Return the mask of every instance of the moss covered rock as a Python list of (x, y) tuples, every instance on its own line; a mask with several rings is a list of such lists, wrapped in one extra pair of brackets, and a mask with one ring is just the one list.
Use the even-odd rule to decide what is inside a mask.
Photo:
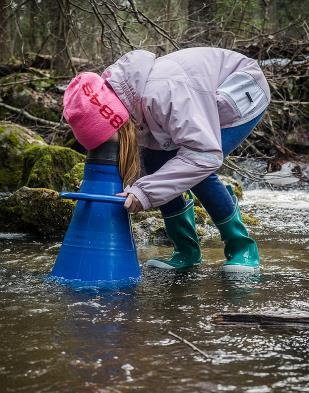
[(136, 214), (131, 214), (131, 219), (133, 224), (132, 227), (134, 234), (135, 241), (139, 244), (170, 244), (165, 231), (165, 227), (163, 218), (159, 209), (149, 209), (151, 210), (142, 211)]
[(260, 220), (252, 214), (241, 212), (243, 222), (247, 225), (252, 226), (256, 226), (260, 224)]
[(197, 206), (194, 207), (195, 214), (195, 218), (196, 224), (205, 225), (208, 215), (206, 211), (203, 207)]
[(0, 219), (1, 225), (0, 230), (10, 230), (16, 231), (21, 230), (33, 233), (37, 233), (44, 236), (61, 235), (64, 233), (70, 221), (75, 204), (73, 201), (60, 199), (58, 192), (49, 189), (39, 188), (31, 189), (33, 188), (22, 187), (13, 194), (6, 198), (0, 200)]
[(64, 180), (63, 187), (66, 191), (76, 191), (80, 188), (80, 184), (83, 178), (84, 174), (84, 166), (85, 166), (83, 162), (80, 162), (73, 166), (73, 167), (69, 172), (65, 174), (63, 180)]
[(34, 188), (41, 187), (61, 191), (63, 188), (65, 180), (65, 174), (71, 172), (75, 165), (84, 161), (85, 156), (71, 149), (59, 146), (34, 146), (26, 150), (24, 156), (24, 164), (21, 185)]
[(238, 199), (242, 199), (243, 195), (243, 188), (241, 183), (230, 176), (219, 176), (221, 181), (226, 185), (230, 185), (232, 188), (234, 193)]
[(137, 223), (142, 221), (148, 218), (154, 217), (157, 218), (163, 218), (159, 209), (148, 209), (150, 210), (142, 211), (138, 212), (137, 214), (133, 214), (131, 215), (131, 219), (133, 223)]
[(158, 218), (153, 216), (150, 216), (140, 221), (133, 223), (132, 227), (134, 235), (135, 241), (139, 244), (170, 244), (169, 240), (167, 237), (165, 230), (164, 221), (162, 218)]
[(16, 189), (20, 181), (23, 168), (24, 153), (27, 148), (34, 146), (44, 147), (46, 144), (40, 136), (34, 132), (17, 124), (5, 121), (0, 121), (0, 191), (12, 191)]
[(201, 225), (196, 225), (196, 232), (198, 236), (200, 239), (201, 241), (203, 237), (206, 236), (207, 233), (205, 227)]

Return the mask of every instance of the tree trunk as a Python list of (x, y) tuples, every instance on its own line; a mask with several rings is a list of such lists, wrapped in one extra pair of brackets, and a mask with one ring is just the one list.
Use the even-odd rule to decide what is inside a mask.
[(31, 0), (28, 6), (29, 8), (29, 22), (31, 27), (29, 33), (29, 46), (30, 52), (32, 52), (36, 53), (38, 49), (38, 38), (39, 28), (38, 23), (37, 23), (39, 10), (37, 5), (36, 0)]
[(0, 39), (0, 63), (4, 63), (8, 62), (10, 55), (10, 47), (9, 43), (10, 39), (9, 29), (8, 16), (11, 9), (9, 3), (10, 5), (10, 0), (0, 0)]
[(216, 0), (188, 0), (188, 14), (190, 33), (192, 35), (197, 34), (197, 38), (193, 42), (204, 44), (203, 43), (211, 41), (211, 28), (212, 22), (214, 18), (216, 9)]
[(62, 75), (66, 74), (69, 69), (71, 69), (71, 63), (69, 54), (68, 41), (68, 36), (70, 28), (69, 21), (69, 0), (51, 0), (49, 3), (50, 15), (52, 26), (51, 30), (53, 42), (52, 57), (51, 67), (54, 69), (57, 75)]
[[(166, 3), (166, 11), (165, 20), (166, 18), (165, 28), (169, 35), (171, 35), (171, 21), (172, 17), (171, 6), (171, 0), (167, 0)], [(166, 41), (166, 53), (167, 55), (170, 51), (170, 43), (167, 39)]]

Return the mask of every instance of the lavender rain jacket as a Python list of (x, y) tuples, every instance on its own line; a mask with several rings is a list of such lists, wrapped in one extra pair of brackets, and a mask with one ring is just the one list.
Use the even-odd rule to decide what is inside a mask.
[(221, 145), (221, 128), (232, 127), (248, 122), (263, 112), (269, 104), (270, 98), (269, 86), (256, 61), (236, 52), (218, 48), (199, 47), (180, 50), (156, 59), (153, 53), (141, 49), (129, 52), (104, 71), (103, 75), (139, 126), (138, 139), (141, 146), (159, 150), (169, 150), (178, 149), (177, 155), (154, 173), (140, 178), (131, 186), (126, 187), (125, 191), (132, 193), (139, 199), (145, 209), (162, 205), (194, 186), (220, 168), (223, 159)]

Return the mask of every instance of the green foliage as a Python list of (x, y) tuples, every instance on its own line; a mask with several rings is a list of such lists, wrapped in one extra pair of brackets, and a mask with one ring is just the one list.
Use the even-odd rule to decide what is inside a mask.
[(49, 89), (55, 85), (55, 79), (51, 78), (45, 79), (41, 79), (41, 81), (38, 77), (38, 80), (32, 80), (29, 85), (37, 91), (43, 92)]

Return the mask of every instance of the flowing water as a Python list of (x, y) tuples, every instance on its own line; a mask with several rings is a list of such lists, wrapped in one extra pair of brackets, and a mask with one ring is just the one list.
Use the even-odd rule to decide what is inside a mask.
[[(0, 234), (0, 302), (1, 306), (0, 392), (111, 392), (244, 392), (248, 393), (287, 392), (309, 392), (309, 329), (281, 328), (262, 328), (258, 326), (223, 326), (214, 324), (214, 315), (225, 312), (257, 312), (285, 315), (300, 314), (309, 316), (308, 288), (308, 245), (309, 196), (305, 191), (280, 191), (254, 190), (246, 193), (242, 206), (247, 211), (254, 212), (263, 222), (254, 231), (259, 242), (263, 264), (260, 275), (240, 278), (224, 277), (220, 273), (223, 256), (221, 242), (213, 235), (204, 249), (205, 264), (192, 272), (180, 273), (143, 269), (142, 283), (135, 288), (119, 292), (89, 291), (76, 291), (44, 281), (43, 277), (50, 271), (60, 246), (60, 242), (44, 242), (18, 234)], [(145, 247), (138, 250), (141, 263), (151, 256), (169, 254), (170, 247)], [(193, 350), (187, 343), (180, 341), (168, 332), (173, 332), (202, 350), (203, 354)]]

